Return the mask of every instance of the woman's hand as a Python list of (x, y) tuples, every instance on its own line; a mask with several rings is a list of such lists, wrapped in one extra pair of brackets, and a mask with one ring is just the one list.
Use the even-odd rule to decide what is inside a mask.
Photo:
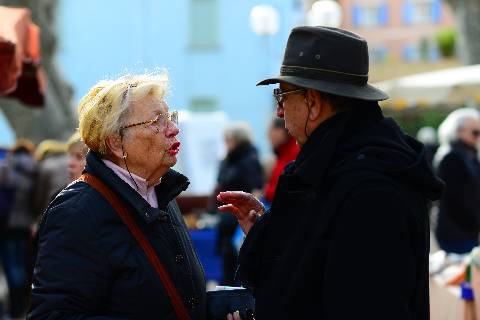
[(218, 210), (222, 212), (230, 212), (234, 214), (238, 221), (240, 226), (246, 236), (258, 217), (264, 213), (264, 208), (262, 204), (251, 194), (245, 192), (237, 191), (228, 191), (226, 192), (220, 192), (217, 198), (218, 201), (226, 204), (219, 207), (218, 206)]

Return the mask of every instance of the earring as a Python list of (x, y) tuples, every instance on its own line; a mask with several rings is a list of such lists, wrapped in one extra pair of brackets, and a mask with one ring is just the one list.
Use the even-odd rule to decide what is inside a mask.
[(122, 157), (124, 159), (128, 158), (126, 157), (128, 156), (124, 154)]

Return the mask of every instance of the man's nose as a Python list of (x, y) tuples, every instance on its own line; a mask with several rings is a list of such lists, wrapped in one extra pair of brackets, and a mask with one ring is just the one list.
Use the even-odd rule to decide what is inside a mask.
[(282, 118), (284, 118), (284, 109), (283, 107), (279, 107), (278, 104), (276, 110), (277, 117)]

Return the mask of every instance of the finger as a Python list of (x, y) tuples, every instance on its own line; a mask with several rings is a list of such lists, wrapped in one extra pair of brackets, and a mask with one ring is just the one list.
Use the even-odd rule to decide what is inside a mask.
[(233, 319), (236, 320), (241, 320), (240, 316), (239, 311), (235, 311), (233, 315)]
[(249, 199), (250, 194), (244, 192), (238, 191), (227, 191), (225, 192), (220, 192), (218, 196), (217, 195), (217, 200), (223, 202), (240, 201), (244, 201), (248, 199)]
[(226, 204), (228, 205), (223, 205), (218, 207), (217, 209), (221, 212), (229, 212), (238, 211), (239, 209), (233, 205), (231, 204)]
[(232, 315), (233, 314), (228, 313), (230, 314), (227, 314), (227, 320), (233, 320), (234, 319)]
[(247, 216), (246, 214), (242, 214), (242, 213), (239, 208), (236, 207), (230, 204), (229, 205), (225, 205), (218, 207), (218, 210), (221, 212), (226, 213), (224, 212), (232, 213), (238, 220), (242, 220), (246, 218)]

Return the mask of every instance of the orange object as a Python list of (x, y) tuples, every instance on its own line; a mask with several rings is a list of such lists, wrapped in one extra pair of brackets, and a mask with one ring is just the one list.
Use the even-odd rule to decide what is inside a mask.
[(461, 283), (467, 280), (467, 267), (465, 266), (464, 270), (453, 278), (449, 280), (446, 284), (446, 285), (459, 286), (460, 286)]
[(15, 97), (25, 103), (35, 106), (42, 106), (44, 101), (44, 96), (46, 85), (45, 77), (42, 69), (40, 65), (40, 29), (31, 20), (31, 15), (30, 10), (23, 8), (12, 8), (0, 6), (0, 96), (6, 96)]

